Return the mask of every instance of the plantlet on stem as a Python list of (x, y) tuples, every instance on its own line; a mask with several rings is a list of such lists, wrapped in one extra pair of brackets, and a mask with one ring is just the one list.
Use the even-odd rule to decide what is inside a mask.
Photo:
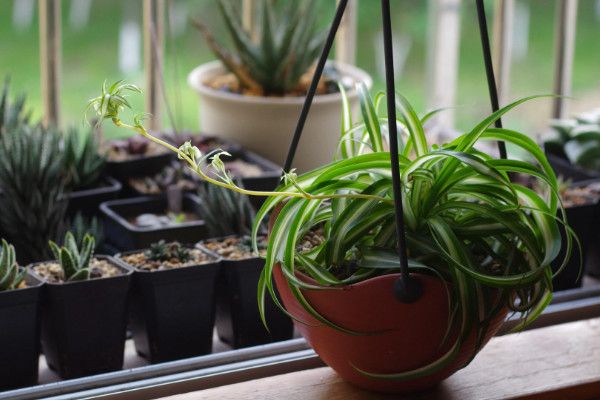
[(64, 246), (60, 247), (54, 242), (50, 240), (49, 245), (54, 255), (56, 260), (60, 265), (63, 272), (65, 281), (73, 281), (86, 280), (90, 278), (90, 265), (95, 245), (95, 240), (91, 235), (86, 234), (83, 239), (83, 243), (80, 250), (78, 247), (74, 236), (71, 232), (67, 232), (64, 239)]

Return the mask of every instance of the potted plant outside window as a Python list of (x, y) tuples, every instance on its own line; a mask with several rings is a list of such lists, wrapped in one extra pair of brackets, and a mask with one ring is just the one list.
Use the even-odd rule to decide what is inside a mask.
[(208, 354), (212, 351), (213, 332), (215, 309), (215, 289), (219, 266), (218, 258), (190, 246), (182, 245), (176, 242), (168, 243), (161, 241), (151, 245), (149, 249), (118, 254), (117, 259), (135, 269), (132, 293), (131, 328), (137, 353), (153, 363), (169, 361)]
[(39, 343), (39, 328), (40, 324), (39, 299), (42, 286), (42, 281), (38, 279), (17, 265), (14, 246), (10, 245), (3, 238), (0, 259), (0, 342), (4, 344), (0, 348), (0, 391), (22, 387), (36, 385), (38, 377)]
[[(378, 115), (379, 96), (374, 102), (364, 86), (360, 90), (363, 105), (360, 123), (347, 124), (340, 141), (340, 159), (301, 176), (287, 171), (284, 183), (273, 192), (262, 192), (269, 197), (257, 215), (253, 231), (255, 251), (261, 223), (273, 211), (265, 264), (258, 287), (259, 306), (264, 319), (265, 297), (270, 296), (278, 304), (277, 289), (289, 314), (295, 319), (296, 326), (324, 361), (348, 381), (363, 388), (387, 392), (405, 392), (428, 388), (467, 365), (498, 329), (509, 312), (522, 316), (516, 330), (524, 328), (539, 315), (552, 298), (552, 263), (562, 248), (559, 226), (566, 226), (566, 253), (561, 265), (565, 265), (573, 249), (573, 235), (566, 222), (556, 177), (542, 150), (525, 134), (491, 126), (508, 111), (533, 98), (520, 99), (494, 113), (446, 145), (432, 145), (427, 142), (423, 125), (430, 115), (420, 118), (400, 94), (395, 98), (403, 137), (399, 144), (399, 161), (410, 276), (422, 284), (423, 296), (414, 303), (401, 302), (395, 297), (400, 265), (396, 251), (395, 211), (392, 192), (390, 152), (386, 151), (386, 118)], [(131, 126), (119, 118), (120, 111), (130, 105), (124, 97), (127, 88), (116, 86), (93, 101), (101, 117), (132, 130), (174, 151), (187, 165), (208, 182), (250, 195), (260, 194), (238, 187), (225, 170), (221, 158), (227, 154), (204, 155), (188, 142), (178, 149), (150, 135), (137, 117)], [(535, 163), (494, 158), (476, 149), (477, 143), (488, 140), (509, 142), (531, 155)], [(535, 177), (547, 190), (543, 196), (509, 178), (515, 172)], [(321, 231), (322, 239), (313, 246), (298, 246), (307, 235)], [(218, 172), (219, 180), (203, 173), (207, 162)], [(353, 121), (349, 107), (344, 108), (343, 121)]]
[(49, 367), (54, 370), (64, 379), (68, 379), (122, 369), (125, 339), (127, 302), (131, 269), (118, 263), (110, 257), (99, 255), (93, 256), (94, 240), (89, 234), (84, 237), (83, 245), (79, 248), (73, 235), (67, 231), (62, 248), (50, 241), (50, 247), (55, 257), (54, 261), (33, 264), (30, 268), (34, 274), (43, 278), (46, 283), (45, 298), (42, 310), (42, 331), (41, 336), (42, 348)]
[[(296, 124), (312, 74), (312, 67), (324, 43), (325, 35), (315, 27), (319, 4), (315, 1), (304, 2), (292, 1), (285, 7), (269, 1), (260, 1), (258, 6), (260, 17), (259, 39), (254, 43), (251, 32), (245, 31), (234, 1), (228, 0), (219, 0), (218, 5), (228, 33), (234, 46), (231, 50), (222, 47), (207, 27), (200, 20), (194, 22), (219, 61), (204, 64), (194, 69), (188, 77), (189, 84), (200, 96), (200, 125), (201, 131), (234, 141), (282, 166), (289, 145), (289, 138)], [(299, 146), (297, 168), (303, 171), (309, 170), (329, 161), (335, 153), (340, 125), (339, 116), (344, 101), (337, 86), (338, 81), (350, 88), (347, 99), (354, 108), (358, 109), (358, 97), (353, 85), (358, 82), (364, 82), (370, 86), (372, 82), (367, 73), (353, 66), (331, 62), (328, 67), (315, 100), (304, 131), (305, 142)], [(319, 143), (319, 146), (311, 146), (307, 143)]]

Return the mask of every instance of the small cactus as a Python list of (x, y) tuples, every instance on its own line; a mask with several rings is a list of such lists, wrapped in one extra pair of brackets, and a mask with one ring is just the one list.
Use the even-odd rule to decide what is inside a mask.
[(176, 259), (183, 263), (185, 263), (191, 260), (192, 256), (191, 252), (186, 248), (177, 242), (166, 243), (164, 240), (158, 242), (151, 245), (149, 250), (145, 254), (148, 260), (162, 262)]
[(2, 239), (2, 248), (0, 256), (0, 291), (15, 289), (19, 287), (25, 278), (26, 272), (24, 269), (20, 271), (16, 261), (15, 251), (14, 246), (8, 244), (6, 240)]
[(90, 265), (95, 245), (95, 240), (91, 235), (87, 234), (84, 236), (81, 250), (79, 250), (74, 236), (71, 232), (67, 232), (64, 239), (64, 246), (60, 247), (53, 241), (49, 242), (50, 247), (57, 261), (60, 265), (63, 271), (65, 281), (71, 281), (86, 280), (90, 278)]

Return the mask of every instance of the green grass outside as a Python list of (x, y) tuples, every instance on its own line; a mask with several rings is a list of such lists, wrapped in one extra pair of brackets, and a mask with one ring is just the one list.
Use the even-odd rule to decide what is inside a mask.
[[(61, 101), (64, 125), (81, 123), (86, 100), (96, 95), (103, 80), (126, 79), (143, 87), (144, 83), (142, 70), (125, 77), (118, 69), (118, 46), (119, 26), (123, 18), (125, 2), (117, 0), (95, 0), (88, 26), (81, 31), (73, 32), (67, 24), (68, 2), (63, 0), (63, 69)], [(511, 98), (534, 94), (548, 93), (552, 92), (554, 24), (555, 0), (518, 0), (531, 6), (529, 53), (525, 59), (513, 65)], [(13, 1), (0, 0), (0, 77), (10, 75), (13, 83), (13, 92), (26, 92), (35, 117), (41, 116), (41, 97), (39, 81), (39, 69), (37, 15), (34, 24), (25, 32), (16, 32), (11, 23)], [(178, 129), (198, 129), (197, 97), (186, 83), (187, 74), (195, 66), (214, 58), (195, 31), (188, 27), (186, 34), (169, 41), (167, 45), (165, 73), (169, 102), (176, 117)], [(485, 79), (474, 7), (471, 2), (463, 2), (458, 93), (456, 114), (458, 127), (467, 128), (471, 122), (489, 112)], [(422, 111), (426, 100), (426, 83), (427, 1), (395, 0), (393, 4), (395, 32), (412, 37), (412, 45), (403, 74), (397, 82), (397, 88)], [(595, 13), (595, 0), (582, 0), (579, 7), (577, 46), (573, 84), (575, 98), (572, 109), (589, 105), (591, 101), (600, 104), (600, 52), (597, 47), (600, 34), (600, 21)], [(373, 0), (361, 0), (360, 5), (358, 57), (357, 64), (372, 74), (377, 74), (377, 60), (374, 48), (379, 30), (379, 3)], [(508, 119), (508, 125), (529, 130), (533, 134), (542, 129), (550, 112), (548, 100), (524, 108)], [(222, 27), (212, 0), (187, 1), (191, 16), (201, 16), (217, 29), (218, 36), (222, 36)], [(332, 2), (327, 2), (323, 12), (324, 24), (333, 11)], [(139, 11), (136, 18), (141, 22), (141, 0), (133, 0), (134, 5), (128, 5)], [(131, 99), (137, 110), (143, 110), (143, 100), (139, 96)], [(107, 127), (107, 136), (120, 136), (127, 133)], [(375, 75), (375, 89), (382, 89), (384, 84), (380, 76)], [(492, 9), (493, 1), (487, 1), (488, 10)], [(170, 125), (165, 114), (165, 124)]]

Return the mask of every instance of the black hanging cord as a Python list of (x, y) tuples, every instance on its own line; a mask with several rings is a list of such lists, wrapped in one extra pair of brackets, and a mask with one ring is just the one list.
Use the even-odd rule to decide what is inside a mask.
[(412, 303), (418, 300), (422, 294), (422, 287), (419, 282), (410, 276), (408, 268), (408, 258), (405, 233), (405, 227), (403, 214), (402, 191), (399, 166), (398, 143), (398, 133), (396, 121), (395, 94), (392, 30), (391, 23), (390, 0), (381, 0), (385, 63), (387, 104), (389, 137), (390, 155), (395, 209), (396, 225), (396, 231), (398, 240), (397, 249), (400, 260), (401, 276), (396, 282), (394, 288), (395, 295), (397, 299), (405, 303)]
[[(493, 112), (499, 111), (499, 103), (496, 83), (492, 59), (490, 42), (485, 11), (484, 0), (476, 0), (477, 11), (478, 17), (480, 34), (484, 60), (490, 98)], [(499, 140), (498, 145), (500, 158), (505, 159), (507, 158), (507, 153), (505, 143)], [(495, 123), (496, 128), (501, 128), (503, 127), (501, 118), (498, 118)]]
[(334, 20), (332, 24), (322, 52), (317, 64), (314, 75), (303, 106), (293, 137), (284, 166), (283, 172), (289, 172), (291, 168), (304, 127), (315, 95), (317, 90), (318, 84), (322, 76), (324, 68), (334, 42), (336, 34), (338, 30), (348, 2), (348, 0), (341, 0), (337, 8)]

